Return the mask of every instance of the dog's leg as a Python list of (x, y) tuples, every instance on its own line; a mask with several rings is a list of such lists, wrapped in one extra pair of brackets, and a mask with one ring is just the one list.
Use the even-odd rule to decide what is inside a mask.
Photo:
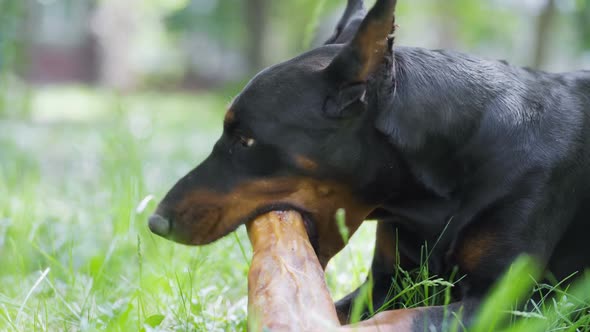
[(474, 299), (470, 299), (444, 306), (413, 308), (415, 309), (404, 309), (381, 312), (370, 319), (357, 324), (346, 326), (352, 331), (360, 332), (379, 331), (383, 332), (386, 331), (420, 332), (425, 331), (463, 331), (465, 326), (470, 323), (476, 311), (479, 300)]
[[(371, 297), (373, 302), (372, 305), (375, 310), (381, 308), (388, 299), (389, 292), (392, 286), (396, 268), (399, 263), (406, 269), (413, 268), (407, 260), (400, 256), (397, 252), (396, 237), (396, 227), (394, 223), (387, 221), (378, 221), (376, 232), (376, 241), (374, 254), (370, 274), (364, 284), (338, 301), (335, 305), (341, 323), (344, 324), (349, 322), (351, 310), (354, 302), (358, 296), (363, 287), (368, 287), (370, 282), (372, 282)], [(368, 313), (365, 308), (363, 315)]]

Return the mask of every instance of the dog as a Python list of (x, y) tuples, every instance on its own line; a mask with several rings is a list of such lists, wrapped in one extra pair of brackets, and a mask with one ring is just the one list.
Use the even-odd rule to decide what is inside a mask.
[[(420, 265), (421, 247), (425, 242), (431, 250), (427, 264), (435, 275), (445, 275), (456, 266), (463, 275), (455, 304), (407, 310), (398, 318), (405, 321), (408, 330), (423, 330), (426, 325), (440, 328), (451, 314), (460, 311), (467, 325), (486, 292), (520, 254), (529, 254), (558, 279), (590, 267), (590, 256), (583, 251), (590, 228), (590, 70), (556, 74), (515, 67), (503, 61), (492, 61), (449, 51), (399, 47), (394, 42), (396, 0), (379, 0), (367, 13), (362, 0), (349, 0), (344, 14), (327, 44), (258, 73), (235, 99), (226, 113), (223, 133), (208, 158), (174, 185), (149, 220), (149, 227), (155, 234), (188, 245), (204, 245), (219, 239), (259, 215), (274, 210), (296, 210), (304, 216), (308, 236), (323, 267), (345, 246), (333, 216), (338, 209), (345, 208), (347, 226), (352, 234), (365, 219), (378, 219), (375, 250), (371, 270), (373, 307), (385, 304), (397, 265), (409, 270)], [(342, 322), (346, 322), (358, 290), (335, 303)]]

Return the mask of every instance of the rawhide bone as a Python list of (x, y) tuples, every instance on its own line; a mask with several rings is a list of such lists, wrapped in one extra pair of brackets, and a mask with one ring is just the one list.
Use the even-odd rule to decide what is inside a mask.
[(411, 331), (414, 317), (418, 309), (399, 310), (382, 312), (370, 319), (354, 325), (340, 326), (334, 305), (326, 285), (322, 268), (308, 239), (303, 220), (299, 212), (290, 211), (286, 212), (271, 212), (261, 216), (247, 225), (248, 233), (254, 252), (248, 278), (248, 323), (250, 332), (268, 331), (275, 332), (382, 332), (391, 331), (402, 332)]
[(336, 311), (324, 280), (324, 272), (309, 241), (302, 217), (298, 212), (289, 211), (285, 212), (271, 212), (260, 217), (248, 224), (248, 233), (254, 252), (248, 279), (248, 287), (249, 299), (248, 306), (250, 331), (257, 332), (266, 329), (272, 331), (328, 331), (339, 326)]

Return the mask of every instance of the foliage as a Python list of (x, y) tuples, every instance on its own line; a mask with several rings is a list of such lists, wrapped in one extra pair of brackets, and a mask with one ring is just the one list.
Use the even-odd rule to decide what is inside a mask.
[[(248, 6), (248, 1), (229, 0), (201, 1), (191, 0), (185, 6), (174, 11), (165, 19), (169, 30), (175, 33), (192, 33), (196, 32), (205, 33), (222, 42), (229, 47), (242, 47), (247, 38), (245, 34), (244, 6)], [(280, 31), (282, 38), (290, 42), (284, 43), (291, 53), (299, 52), (310, 44), (317, 27), (321, 14), (343, 5), (341, 0), (299, 0), (297, 1), (267, 1), (271, 18), (270, 25), (267, 29), (271, 34), (275, 31)], [(295, 27), (306, 27), (306, 29), (294, 28)]]
[(578, 31), (581, 42), (580, 45), (584, 50), (590, 50), (590, 2), (586, 0), (577, 0), (576, 15), (577, 21), (580, 27)]
[(24, 5), (22, 1), (0, 0), (0, 68), (3, 72), (13, 68), (17, 64), (19, 63), (22, 47), (22, 37), (21, 32), (23, 27), (22, 24), (22, 19), (24, 15)]
[(23, 19), (25, 15), (25, 10), (26, 2), (22, 1), (0, 0), (0, 116), (10, 111), (7, 105), (17, 106), (12, 103), (21, 104), (26, 97), (26, 90), (13, 74), (24, 66), (24, 39), (22, 33), (24, 29), (23, 24)]
[(206, 33), (212, 37), (223, 42), (229, 46), (237, 44), (241, 46), (240, 41), (246, 38), (243, 32), (244, 22), (242, 12), (244, 1), (236, 0), (217, 0), (215, 1), (189, 1), (182, 7), (170, 13), (165, 20), (167, 26), (169, 30), (176, 33), (197, 32), (202, 32)]

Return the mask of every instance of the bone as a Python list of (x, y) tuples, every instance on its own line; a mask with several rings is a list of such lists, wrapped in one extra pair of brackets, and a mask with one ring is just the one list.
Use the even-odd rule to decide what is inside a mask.
[(256, 332), (265, 330), (276, 331), (331, 331), (340, 326), (334, 305), (324, 280), (324, 272), (309, 241), (301, 215), (293, 211), (271, 212), (261, 216), (247, 225), (249, 238), (252, 244), (254, 253), (248, 277), (249, 300), (248, 304), (249, 318), (249, 331)]
[(340, 326), (335, 308), (324, 279), (324, 272), (309, 241), (301, 215), (293, 211), (273, 212), (261, 216), (247, 225), (248, 233), (254, 252), (248, 278), (248, 331), (253, 332), (267, 331), (278, 332), (383, 332), (387, 331), (406, 332), (411, 331), (416, 309), (382, 312), (371, 319), (354, 325)]

